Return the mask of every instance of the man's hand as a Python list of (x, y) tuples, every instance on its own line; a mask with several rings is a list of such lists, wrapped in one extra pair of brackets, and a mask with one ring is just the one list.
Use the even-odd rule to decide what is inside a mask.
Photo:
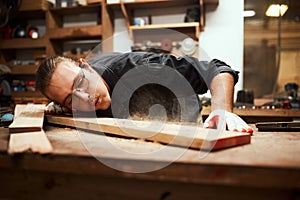
[(206, 120), (205, 121), (203, 125), (204, 128), (220, 128), (224, 130), (243, 132), (253, 133), (253, 129), (245, 123), (245, 121), (235, 114), (227, 111), (225, 110), (217, 109), (210, 113), (210, 114)]
[(68, 113), (71, 113), (71, 110), (65, 107), (60, 105), (53, 102), (50, 102), (45, 108), (45, 112), (46, 114), (55, 115), (60, 115)]

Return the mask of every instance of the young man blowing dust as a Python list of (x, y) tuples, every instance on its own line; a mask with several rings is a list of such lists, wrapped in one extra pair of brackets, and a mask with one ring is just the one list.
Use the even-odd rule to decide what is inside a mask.
[(232, 69), (225, 63), (215, 59), (209, 62), (199, 60), (193, 57), (185, 56), (179, 58), (166, 54), (160, 54), (141, 52), (133, 52), (131, 53), (109, 53), (96, 56), (91, 59), (87, 62), (82, 59), (77, 60), (58, 56), (49, 58), (43, 61), (39, 67), (36, 74), (37, 82), (37, 87), (46, 97), (55, 102), (70, 109), (85, 112), (96, 112), (97, 116), (125, 118), (138, 114), (152, 115), (165, 116), (169, 119), (184, 121), (196, 121), (202, 108), (197, 94), (205, 94), (209, 88), (212, 96), (211, 101), (211, 113), (204, 123), (203, 127), (210, 128), (215, 128), (219, 125), (219, 120), (223, 119), (223, 125), (227, 130), (253, 133), (253, 129), (246, 124), (240, 117), (232, 113), (233, 103), (234, 84), (238, 81), (238, 72)]

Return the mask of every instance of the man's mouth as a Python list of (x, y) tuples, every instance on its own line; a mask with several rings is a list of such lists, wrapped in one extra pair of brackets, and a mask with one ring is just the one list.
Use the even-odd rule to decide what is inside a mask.
[(100, 96), (96, 96), (95, 99), (94, 106), (96, 106), (100, 104), (101, 103), (100, 100)]

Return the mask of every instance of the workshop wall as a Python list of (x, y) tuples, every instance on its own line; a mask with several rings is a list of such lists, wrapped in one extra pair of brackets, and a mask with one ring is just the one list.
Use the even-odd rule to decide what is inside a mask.
[[(231, 0), (220, 0), (217, 9), (210, 11), (208, 6), (205, 17), (206, 19), (204, 31), (200, 33), (199, 40), (199, 52), (203, 49), (211, 59), (216, 58), (223, 60), (232, 66), (236, 70), (240, 71), (240, 80), (236, 86), (235, 93), (243, 87), (243, 17), (244, 1), (238, 1), (233, 4)], [(119, 51), (123, 52), (130, 51), (131, 42), (127, 30), (124, 18), (121, 13), (116, 13), (115, 23), (114, 44), (114, 51)], [(185, 16), (180, 14), (168, 16), (169, 19), (180, 21)], [(163, 16), (158, 16), (153, 20), (162, 21), (168, 20)]]
[(205, 31), (200, 33), (200, 39), (199, 37), (200, 46), (207, 52), (210, 57), (220, 59), (226, 62), (230, 65), (236, 70), (240, 71), (240, 78), (238, 82), (235, 87), (235, 97), (238, 90), (243, 89), (243, 52), (244, 26), (243, 17), (244, 1), (235, 1), (233, 4), (232, 0), (220, 0), (216, 11), (206, 12), (206, 16)]

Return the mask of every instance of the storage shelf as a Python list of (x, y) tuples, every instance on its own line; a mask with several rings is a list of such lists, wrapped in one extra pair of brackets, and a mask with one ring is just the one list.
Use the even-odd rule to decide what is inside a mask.
[(59, 28), (55, 28), (49, 29), (47, 34), (50, 39), (72, 39), (91, 38), (95, 38), (99, 37), (100, 38), (102, 34), (102, 25), (97, 25), (95, 26), (87, 26), (73, 27)]
[[(36, 39), (26, 38), (4, 39), (0, 39), (0, 63), (10, 63), (15, 60), (20, 61), (32, 60), (31, 54), (36, 61), (41, 61), (46, 56), (62, 55), (73, 52), (72, 50), (78, 47), (83, 51), (79, 51), (85, 53), (91, 48), (98, 44), (103, 40), (113, 37), (113, 14), (104, 2), (105, 0), (88, 0), (88, 5), (82, 5), (66, 7), (55, 7), (47, 0), (22, 0), (22, 4), (18, 12), (14, 17), (17, 23), (24, 25), (34, 23), (29, 20), (38, 20), (38, 24), (45, 27), (45, 34), (40, 38)], [(20, 65), (10, 66), (13, 80), (34, 81), (34, 76), (38, 67), (33, 63), (29, 64), (25, 63), (29, 65)], [(48, 100), (37, 91), (12, 91), (11, 99), (16, 103), (37, 102), (47, 102)], [(69, 25), (73, 23), (78, 24), (74, 21), (68, 24), (70, 15), (71, 17), (83, 14), (88, 14), (87, 19), (81, 19), (81, 16), (78, 22), (88, 22), (85, 26), (75, 25), (71, 27), (64, 27), (65, 23)], [(113, 46), (112, 39), (100, 48), (104, 52), (111, 52)], [(86, 54), (75, 55), (81, 57), (86, 57)], [(104, 31), (101, 26), (105, 27)], [(74, 55), (69, 55), (73, 57)]]
[(22, 20), (38, 19), (44, 18), (45, 20), (45, 16), (46, 12), (45, 10), (35, 10), (31, 11), (22, 11), (18, 12), (16, 17), (21, 19)]
[(33, 1), (31, 0), (22, 0), (21, 3), (20, 7), (20, 11), (44, 11), (48, 10), (49, 7), (51, 7), (51, 3), (46, 0), (35, 0), (33, 4)]
[[(198, 40), (200, 31), (204, 31), (205, 22), (204, 21), (204, 5), (218, 5), (219, 0), (187, 0), (183, 1), (173, 0), (135, 0), (133, 1), (124, 2), (124, 1), (108, 5), (112, 7), (112, 8), (121, 9), (125, 19), (127, 27), (129, 31), (130, 37), (134, 42), (134, 43), (141, 42), (141, 40), (148, 40), (153, 39), (152, 35), (157, 35), (157, 39), (160, 36), (166, 37), (167, 31), (164, 30), (164, 35), (159, 32), (159, 29), (170, 29), (175, 31), (168, 31), (173, 35), (172, 37), (177, 39), (181, 37), (187, 36), (193, 38), (194, 40)], [(181, 7), (189, 7), (194, 5), (198, 5), (199, 7), (200, 14), (198, 22), (175, 23), (173, 24), (153, 24), (141, 26), (134, 25), (134, 11), (140, 9), (154, 9), (158, 8)], [(176, 34), (176, 30), (179, 34)]]
[(101, 3), (97, 3), (93, 4), (85, 6), (78, 6), (60, 7), (56, 7), (50, 8), (50, 11), (54, 13), (59, 16), (72, 15), (80, 14), (85, 13), (95, 12), (99, 11), (100, 13), (101, 9)]
[[(152, 36), (150, 35), (170, 34), (170, 38), (172, 34), (176, 36), (174, 37), (180, 40), (186, 38), (183, 36), (187, 36), (192, 38), (196, 40), (199, 38), (200, 28), (199, 22), (188, 22), (190, 23), (186, 23), (166, 24), (156, 24), (140, 26), (131, 26), (129, 27), (130, 33), (130, 37), (136, 41), (137, 42), (143, 42), (139, 38), (139, 36), (144, 35), (146, 36), (151, 40), (156, 38), (149, 38)], [(170, 29), (174, 31), (169, 31), (166, 29)], [(134, 32), (137, 31), (137, 33)], [(178, 32), (178, 34), (175, 33)], [(152, 32), (155, 31), (157, 32)]]
[(27, 49), (38, 48), (46, 48), (47, 43), (47, 39), (43, 37), (43, 38), (34, 39), (26, 38), (10, 39), (0, 40), (0, 49), (24, 49), (29, 48)]
[(48, 104), (49, 102), (49, 100), (47, 98), (43, 97), (12, 97), (12, 101), (13, 100), (15, 104), (34, 103), (38, 104), (39, 103)]
[[(199, 4), (199, 0), (134, 0), (136, 1), (128, 2), (123, 2), (126, 7), (131, 9), (146, 8), (159, 8), (171, 6), (187, 6), (197, 4)], [(220, 0), (204, 0), (204, 3), (207, 4), (218, 5), (219, 1)], [(120, 3), (112, 3), (107, 5), (111, 6), (116, 7), (120, 5)]]
[(40, 92), (36, 91), (12, 91), (11, 94), (12, 97), (15, 98), (29, 98), (40, 97), (44, 97)]
[(180, 28), (197, 27), (199, 27), (199, 23), (197, 22), (190, 22), (188, 23), (184, 23), (168, 24), (155, 24), (140, 26), (131, 26), (129, 27), (133, 30), (153, 29), (164, 28), (169, 28), (173, 29)]
[(14, 75), (34, 75), (37, 70), (38, 66), (36, 65), (15, 65), (17, 66), (12, 66), (11, 69), (11, 73)]

